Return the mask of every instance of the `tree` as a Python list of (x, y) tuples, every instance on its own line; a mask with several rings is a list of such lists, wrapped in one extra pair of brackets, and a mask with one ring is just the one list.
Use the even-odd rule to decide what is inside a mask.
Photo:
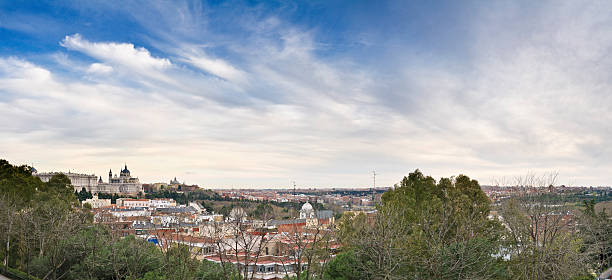
[(43, 184), (40, 179), (31, 175), (31, 167), (25, 166), (13, 166), (5, 160), (0, 160), (0, 232), (2, 232), (0, 239), (3, 245), (1, 250), (3, 258), (3, 262), (7, 268), (11, 266), (11, 252), (15, 247), (12, 241), (15, 236), (16, 225), (19, 220), (17, 220), (17, 213), (31, 201), (39, 189), (43, 189)]
[(608, 268), (612, 267), (612, 218), (603, 209), (599, 212), (595, 212), (595, 200), (584, 201), (584, 209), (582, 212), (581, 217), (580, 232), (584, 241), (585, 252), (591, 266), (598, 274), (604, 271)]
[(322, 279), (335, 280), (357, 280), (362, 279), (360, 273), (356, 269), (353, 264), (358, 261), (352, 249), (347, 251), (339, 254), (333, 259), (329, 263), (324, 272)]
[[(90, 193), (82, 190), (75, 195), (67, 177), (61, 174), (54, 176), (46, 183), (31, 175), (30, 168), (23, 166), (13, 166), (4, 160), (0, 160), (0, 245), (0, 257), (7, 269), (26, 271), (25, 276), (33, 275), (41, 279), (218, 279), (220, 267), (209, 271), (211, 264), (200, 262), (192, 256), (192, 246), (174, 243), (164, 251), (160, 250), (153, 244), (132, 235), (122, 236), (105, 225), (93, 224), (93, 219), (89, 209), (78, 207), (78, 196), (91, 197)], [(228, 266), (224, 266), (228, 276), (223, 279), (235, 279), (236, 273)]]
[(571, 212), (567, 205), (552, 196), (541, 196), (541, 190), (547, 190), (554, 185), (557, 177), (556, 172), (539, 176), (532, 174), (522, 177), (515, 177), (515, 188), (523, 190), (523, 196), (510, 198), (503, 203), (500, 213), (507, 230), (504, 254), (509, 255), (509, 273), (513, 279), (564, 279), (586, 275), (585, 255), (582, 251), (582, 240), (574, 231), (574, 223), (576, 218)]
[(332, 239), (332, 231), (323, 227), (322, 225), (298, 227), (295, 222), (289, 231), (284, 233), (288, 241), (289, 250), (283, 253), (291, 256), (295, 266), (296, 276), (298, 280), (302, 279), (307, 280), (312, 279), (314, 275), (322, 276), (326, 265), (330, 258), (330, 246)]
[(93, 198), (93, 196), (91, 192), (87, 191), (85, 187), (83, 187), (80, 192), (76, 193), (76, 190), (75, 192), (77, 197), (79, 201), (80, 202), (84, 201), (84, 200)]
[(251, 214), (252, 217), (257, 219), (266, 220), (273, 216), (273, 210), (272, 206), (268, 203), (259, 203), (256, 208)]
[(394, 189), (385, 193), (375, 215), (350, 215), (343, 217), (339, 227), (340, 240), (345, 247), (355, 255), (354, 269), (346, 271), (357, 272), (363, 279), (499, 279), (504, 277), (503, 260), (497, 256), (501, 248), (501, 234), (503, 229), (498, 222), (487, 218), (490, 208), (490, 202), (477, 182), (462, 174), (454, 178), (443, 178), (438, 182), (417, 170), (403, 179)]

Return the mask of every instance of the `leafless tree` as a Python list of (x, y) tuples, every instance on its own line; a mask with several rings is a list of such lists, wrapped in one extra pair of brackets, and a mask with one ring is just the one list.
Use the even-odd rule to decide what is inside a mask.
[(226, 241), (227, 232), (227, 228), (223, 222), (211, 221), (206, 228), (204, 235), (212, 239), (211, 241), (215, 248), (216, 253), (219, 258), (223, 273), (225, 279), (229, 279), (230, 276), (227, 268), (227, 264), (232, 262), (228, 258), (227, 252), (229, 248), (228, 247)]
[[(235, 263), (241, 276), (245, 279), (253, 279), (257, 271), (257, 267), (260, 257), (264, 255), (264, 251), (270, 240), (269, 236), (265, 230), (256, 228), (252, 221), (247, 221), (247, 217), (245, 211), (233, 211), (231, 217), (225, 223), (217, 222), (211, 222), (207, 228), (205, 235), (209, 236), (214, 244), (216, 253), (220, 260), (225, 277), (229, 278), (231, 272), (227, 270), (226, 264), (233, 262)], [(266, 224), (269, 220), (268, 216), (264, 215), (264, 220), (261, 224)], [(252, 265), (254, 269), (249, 272), (249, 265)]]
[(409, 242), (406, 238), (411, 229), (405, 216), (405, 211), (396, 207), (389, 207), (377, 213), (378, 216), (374, 219), (370, 226), (357, 227), (361, 230), (357, 234), (357, 239), (353, 241), (358, 255), (371, 257), (366, 261), (358, 264), (362, 269), (363, 277), (371, 279), (399, 279), (404, 278), (398, 272), (402, 267), (406, 267), (408, 263), (407, 255), (402, 253), (403, 244)]
[(574, 232), (575, 217), (565, 202), (556, 200), (552, 201), (541, 195), (542, 191), (555, 185), (558, 175), (556, 171), (537, 176), (535, 173), (529, 173), (525, 176), (516, 176), (515, 185), (523, 189), (525, 196), (508, 200), (503, 205), (501, 211), (504, 226), (508, 229), (508, 249), (514, 265), (512, 270), (516, 279), (556, 279), (562, 277), (568, 277), (584, 271), (584, 255), (580, 251), (580, 240)]
[(17, 204), (15, 199), (11, 199), (8, 195), (3, 195), (0, 199), (0, 209), (1, 213), (0, 228), (2, 229), (4, 240), (4, 244), (5, 254), (4, 263), (5, 267), (9, 267), (9, 254), (12, 238), (14, 234), (15, 228), (17, 208)]

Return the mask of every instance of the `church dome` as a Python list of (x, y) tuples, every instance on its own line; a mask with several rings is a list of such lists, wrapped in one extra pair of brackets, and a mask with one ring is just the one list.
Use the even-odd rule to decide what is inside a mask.
[(313, 209), (312, 205), (308, 202), (307, 202), (302, 206), (301, 210), (304, 211), (312, 211)]

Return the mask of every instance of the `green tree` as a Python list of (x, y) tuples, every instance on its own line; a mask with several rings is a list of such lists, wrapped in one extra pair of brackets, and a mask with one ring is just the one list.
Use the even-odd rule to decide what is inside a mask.
[(327, 266), (322, 279), (329, 280), (355, 280), (362, 279), (361, 275), (354, 265), (357, 261), (355, 254), (351, 249), (349, 251), (338, 254), (335, 258), (331, 260)]
[(354, 268), (364, 279), (393, 279), (397, 278), (418, 279), (500, 279), (505, 277), (503, 261), (499, 255), (503, 228), (498, 222), (487, 218), (490, 208), (490, 202), (477, 182), (462, 174), (454, 178), (443, 178), (438, 182), (417, 170), (403, 179), (399, 185), (384, 194), (376, 216), (371, 218), (362, 214), (354, 216), (348, 215), (340, 221), (339, 235), (343, 245), (353, 251), (355, 256)]
[(80, 192), (79, 192), (77, 196), (79, 201), (81, 202), (89, 198), (89, 195), (85, 187), (83, 187)]
[(259, 203), (254, 211), (252, 211), (251, 216), (255, 218), (263, 220), (267, 220), (273, 217), (273, 207), (268, 203)]

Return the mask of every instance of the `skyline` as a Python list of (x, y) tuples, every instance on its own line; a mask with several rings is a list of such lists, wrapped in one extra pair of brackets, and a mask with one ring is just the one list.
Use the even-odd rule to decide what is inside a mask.
[(255, 186), (284, 187), (295, 181), (301, 186), (352, 187), (372, 185), (372, 169), (377, 171), (377, 185), (391, 186), (416, 168), (437, 178), (464, 174), (486, 185), (495, 177), (559, 171), (559, 184), (588, 186), (611, 185), (612, 129), (611, 60), (606, 51), (612, 48), (612, 2), (585, 3), (550, 1), (484, 2), (326, 1), (313, 1), (293, 3), (232, 1), (223, 3), (192, 1), (154, 1), (121, 3), (116, 1), (0, 2), (0, 157), (14, 164), (33, 164), (39, 171), (68, 170), (102, 176), (125, 163), (142, 182), (164, 182), (175, 177), (200, 186)]

